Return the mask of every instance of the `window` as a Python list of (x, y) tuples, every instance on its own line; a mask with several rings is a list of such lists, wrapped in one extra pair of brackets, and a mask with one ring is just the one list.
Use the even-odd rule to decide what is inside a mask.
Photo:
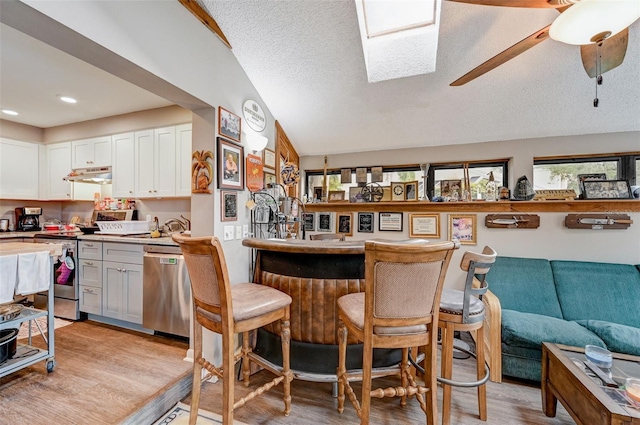
[[(468, 164), (470, 187), (470, 199), (474, 200), (479, 199), (483, 199), (486, 185), (489, 181), (491, 171), (498, 186), (507, 186), (508, 170), (508, 159), (496, 161), (472, 163)], [(462, 164), (449, 164), (447, 165), (435, 165), (430, 168), (427, 188), (432, 197), (437, 196), (442, 196), (441, 186), (441, 182), (447, 180), (464, 180), (464, 170)]]
[(628, 180), (631, 185), (639, 181), (640, 155), (629, 155), (584, 157), (573, 158), (534, 159), (533, 189), (573, 189), (579, 195), (578, 174), (605, 174), (607, 180)]

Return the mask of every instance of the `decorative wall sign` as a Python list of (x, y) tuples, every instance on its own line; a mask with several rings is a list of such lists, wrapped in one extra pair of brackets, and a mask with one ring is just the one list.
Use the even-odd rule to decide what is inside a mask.
[(237, 192), (231, 191), (221, 191), (221, 221), (234, 221), (238, 219), (237, 212), (237, 198), (238, 200)]
[(333, 213), (327, 212), (321, 212), (317, 214), (317, 231), (322, 232), (333, 232), (333, 227), (332, 223)]
[(352, 224), (353, 218), (351, 213), (338, 213), (336, 223), (336, 233), (341, 233), (347, 236), (353, 236)]
[(367, 183), (367, 168), (365, 167), (359, 167), (357, 168), (356, 169), (356, 182), (359, 183)]
[(424, 237), (440, 238), (440, 214), (409, 214), (409, 225), (410, 229), (409, 233), (409, 237), (423, 238)]
[(374, 212), (359, 212), (358, 215), (358, 232), (363, 233), (374, 233)]
[(218, 133), (223, 136), (227, 137), (235, 141), (240, 142), (241, 128), (241, 119), (240, 117), (225, 109), (223, 107), (219, 107), (218, 110)]
[(567, 228), (578, 229), (590, 229), (594, 230), (615, 229), (627, 229), (633, 222), (629, 215), (623, 214), (568, 214), (565, 219), (565, 225)]
[(403, 213), (387, 212), (379, 212), (379, 231), (402, 231), (403, 225)]
[(227, 189), (244, 190), (244, 148), (218, 136), (218, 157), (217, 161), (218, 173), (218, 189)]
[(263, 131), (266, 126), (266, 118), (264, 112), (258, 103), (252, 100), (247, 100), (243, 105), (243, 115), (246, 122), (254, 131), (259, 132)]
[(508, 214), (488, 214), (485, 218), (485, 226), (488, 228), (509, 228), (532, 229), (538, 228), (540, 224), (540, 217), (535, 214), (520, 215)]
[(457, 238), (461, 244), (477, 245), (477, 215), (473, 214), (449, 214), (449, 239)]
[(344, 168), (342, 169), (341, 170), (341, 178), (340, 182), (344, 184), (350, 184), (352, 181), (352, 173), (350, 168)]
[(251, 154), (248, 154), (246, 158), (246, 186), (248, 190), (253, 191), (258, 191), (264, 189), (264, 174), (263, 169), (262, 158), (259, 156)]
[(315, 213), (303, 213), (303, 220), (304, 230), (307, 231), (315, 231)]
[(374, 183), (383, 181), (383, 167), (379, 166), (375, 167), (371, 167), (371, 182), (375, 182)]
[(192, 193), (202, 193), (209, 194), (213, 192), (209, 187), (213, 180), (213, 166), (212, 162), (214, 157), (212, 151), (194, 151), (192, 155)]

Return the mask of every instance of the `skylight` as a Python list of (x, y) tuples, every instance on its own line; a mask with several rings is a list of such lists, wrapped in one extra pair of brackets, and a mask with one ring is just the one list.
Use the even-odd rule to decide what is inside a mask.
[(369, 83), (434, 72), (435, 68), (438, 38), (441, 0), (355, 0)]

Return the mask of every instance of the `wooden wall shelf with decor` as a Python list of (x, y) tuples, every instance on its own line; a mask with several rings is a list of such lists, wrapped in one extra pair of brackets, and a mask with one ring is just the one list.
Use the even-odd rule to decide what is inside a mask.
[(640, 200), (635, 199), (623, 200), (582, 200), (570, 201), (558, 200), (536, 201), (499, 201), (491, 202), (483, 201), (461, 202), (381, 202), (359, 203), (306, 203), (305, 212), (381, 212), (448, 212), (509, 213), (513, 214), (551, 212), (584, 213), (619, 213), (640, 212)]

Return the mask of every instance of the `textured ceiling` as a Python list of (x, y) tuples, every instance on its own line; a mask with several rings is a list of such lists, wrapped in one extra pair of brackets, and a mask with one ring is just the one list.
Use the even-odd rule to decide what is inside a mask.
[(221, 1), (199, 0), (222, 28), (233, 47), (233, 51), (269, 109), (281, 124), (301, 155), (311, 155), (518, 139), (640, 130), (640, 21), (630, 27), (628, 55), (622, 65), (604, 75), (604, 83), (599, 89), (600, 107), (594, 108), (595, 83), (583, 70), (578, 47), (548, 40), (492, 71), (461, 87), (449, 87), (450, 83), (484, 61), (552, 22), (558, 14), (556, 10), (507, 8), (470, 5), (443, 1), (436, 73), (368, 84), (353, 0), (260, 1), (250, 0)]

